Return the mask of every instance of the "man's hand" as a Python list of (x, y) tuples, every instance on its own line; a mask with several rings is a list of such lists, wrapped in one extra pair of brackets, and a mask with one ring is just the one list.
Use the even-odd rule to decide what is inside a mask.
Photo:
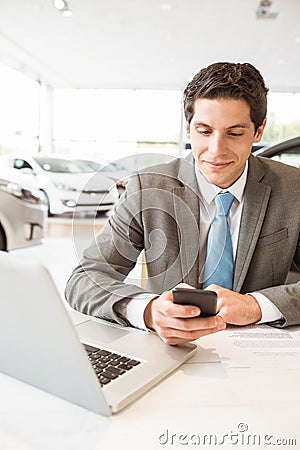
[(254, 297), (248, 294), (240, 294), (224, 288), (214, 284), (207, 287), (207, 289), (217, 292), (217, 315), (222, 317), (227, 324), (238, 325), (242, 326), (254, 323), (261, 320), (262, 315), (260, 306)]
[[(189, 342), (197, 339), (200, 337), (225, 329), (227, 324), (237, 325), (242, 326), (254, 323), (261, 319), (261, 310), (259, 305), (255, 298), (248, 294), (245, 295), (237, 293), (213, 284), (206, 289), (216, 292), (218, 297), (217, 302), (217, 315), (210, 317), (197, 317), (201, 310), (195, 306), (173, 304), (173, 296), (171, 291), (166, 291), (160, 296), (150, 302), (147, 306), (144, 313), (144, 320), (147, 327), (155, 330), (162, 340), (167, 343), (173, 345)], [(185, 284), (181, 284), (177, 286), (193, 288)]]
[[(174, 345), (189, 342), (197, 339), (200, 337), (222, 330), (227, 327), (221, 316), (204, 317), (197, 317), (200, 313), (200, 309), (195, 306), (173, 304), (173, 296), (171, 291), (165, 291), (162, 295), (151, 301), (147, 306), (144, 313), (144, 320), (147, 327), (155, 330), (162, 340), (168, 344)], [(184, 285), (186, 288), (191, 286)], [(183, 287), (183, 284), (178, 285)]]

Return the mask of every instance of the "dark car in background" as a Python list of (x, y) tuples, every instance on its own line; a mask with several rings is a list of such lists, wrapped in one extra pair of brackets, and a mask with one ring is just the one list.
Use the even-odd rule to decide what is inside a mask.
[(257, 156), (261, 156), (269, 158), (300, 168), (300, 136), (293, 138), (279, 143), (271, 146), (263, 147), (253, 152), (253, 155)]

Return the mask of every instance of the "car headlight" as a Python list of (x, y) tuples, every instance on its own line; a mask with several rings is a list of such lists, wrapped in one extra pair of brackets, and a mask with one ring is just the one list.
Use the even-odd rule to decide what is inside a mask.
[(31, 190), (18, 184), (17, 183), (6, 180), (0, 180), (0, 190), (1, 190), (22, 200), (33, 204), (43, 204), (45, 203), (45, 199), (42, 193), (38, 190)]
[(54, 183), (55, 187), (60, 190), (65, 191), (69, 191), (76, 192), (77, 190), (77, 189), (67, 185), (63, 183)]

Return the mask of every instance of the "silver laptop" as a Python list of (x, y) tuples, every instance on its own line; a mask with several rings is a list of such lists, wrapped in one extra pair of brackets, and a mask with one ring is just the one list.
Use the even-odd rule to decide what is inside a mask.
[(180, 365), (193, 355), (197, 348), (193, 343), (180, 346), (170, 346), (164, 343), (153, 333), (120, 326), (86, 316), (75, 327), (71, 321), (67, 309), (49, 273), (42, 264), (31, 259), (27, 260), (5, 252), (0, 252), (0, 328), (3, 337), (0, 341), (0, 370), (5, 373), (99, 414), (109, 415), (122, 409)]

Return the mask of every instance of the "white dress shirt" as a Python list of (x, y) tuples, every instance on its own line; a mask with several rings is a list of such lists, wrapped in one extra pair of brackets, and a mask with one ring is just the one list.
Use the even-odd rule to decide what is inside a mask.
[[(234, 261), (237, 253), (238, 238), (244, 201), (244, 189), (246, 184), (248, 168), (248, 161), (247, 161), (244, 172), (234, 184), (225, 190), (209, 183), (202, 173), (196, 168), (196, 175), (198, 182), (200, 194), (200, 236), (199, 249), (200, 267), (204, 266), (206, 251), (207, 237), (210, 226), (215, 216), (216, 208), (214, 200), (216, 195), (222, 192), (228, 191), (233, 194), (235, 198), (228, 214), (228, 222), (232, 239), (233, 253)], [(152, 295), (147, 296), (143, 295), (131, 300), (127, 305), (126, 316), (132, 326), (143, 329), (147, 329), (143, 319), (145, 307), (155, 297)], [(259, 323), (271, 322), (283, 318), (277, 307), (268, 299), (263, 294), (254, 292), (250, 294), (255, 297), (260, 306), (262, 313), (262, 319)]]

